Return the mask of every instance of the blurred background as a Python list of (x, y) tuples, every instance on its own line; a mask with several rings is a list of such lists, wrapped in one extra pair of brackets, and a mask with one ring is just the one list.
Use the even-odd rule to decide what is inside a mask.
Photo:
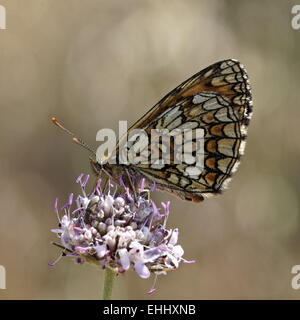
[(150, 296), (145, 295), (152, 285), (153, 278), (143, 281), (134, 271), (119, 277), (115, 284), (113, 298), (119, 299), (300, 299), (300, 292), (291, 288), (291, 267), (300, 263), (300, 214), (299, 209), (300, 169), (299, 161), (300, 87), (300, 30), (294, 30), (291, 25), (293, 1), (170, 1), (128, 0), (124, 1), (78, 0), (61, 1), (57, 0), (0, 0), (0, 4), (6, 7), (7, 30), (0, 30), (0, 137), (1, 141), (0, 190), (1, 206), (0, 221), (0, 265), (5, 266), (7, 274), (6, 290), (0, 290), (0, 299), (100, 299), (104, 272), (88, 265), (77, 265), (65, 258), (53, 269), (46, 264), (55, 260), (61, 251), (49, 243), (57, 237), (49, 231), (58, 225), (52, 206), (57, 196), (64, 202), (70, 193), (80, 191), (74, 180), (82, 172), (91, 174), (87, 152), (72, 143), (70, 138), (52, 125), (50, 118), (54, 115), (93, 147), (97, 148), (96, 133), (101, 128), (118, 129), (118, 120), (127, 120), (131, 125), (169, 91), (196, 72), (219, 60), (235, 57), (244, 64), (250, 77), (254, 103), (254, 114), (249, 128), (246, 152), (238, 171), (224, 194), (197, 204), (184, 202), (166, 193), (155, 192), (153, 196), (157, 203), (171, 199), (170, 227), (179, 227), (179, 242), (185, 250), (185, 258), (197, 260), (193, 265), (182, 264), (179, 269), (159, 278), (156, 293)]

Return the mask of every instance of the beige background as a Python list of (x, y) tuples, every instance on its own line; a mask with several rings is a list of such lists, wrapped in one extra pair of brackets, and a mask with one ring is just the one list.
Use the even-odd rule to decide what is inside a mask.
[(156, 192), (153, 196), (157, 203), (171, 199), (170, 227), (178, 226), (180, 230), (179, 241), (185, 249), (185, 257), (198, 261), (192, 265), (182, 264), (178, 270), (159, 278), (156, 295), (146, 296), (145, 292), (151, 287), (152, 281), (140, 279), (134, 271), (119, 277), (114, 288), (114, 299), (227, 299), (238, 298), (273, 299), (300, 298), (300, 292), (291, 288), (291, 266), (300, 263), (299, 193), (300, 181), (299, 104), (300, 32), (291, 28), (291, 11), (294, 1), (218, 1), (72, 0), (0, 0), (7, 10), (7, 30), (0, 30), (0, 104), (1, 108), (0, 129), (1, 136), (0, 197), (0, 264), (7, 268), (7, 290), (0, 290), (0, 299), (99, 299), (101, 291), (103, 272), (87, 265), (79, 266), (66, 259), (52, 269), (46, 265), (57, 257), (59, 250), (48, 243), (56, 237), (49, 231), (57, 225), (53, 207), (54, 198), (67, 199), (69, 193), (78, 191), (74, 180), (80, 172), (89, 173), (88, 153), (70, 142), (70, 138), (64, 135), (51, 124), (50, 117), (54, 115), (94, 147), (96, 132), (103, 127), (117, 129), (119, 120), (128, 120), (130, 124), (140, 117), (165, 94), (187, 78), (212, 63), (230, 57), (238, 59), (246, 66), (253, 87), (254, 113), (250, 127), (245, 157), (228, 190), (221, 196), (207, 200), (201, 204), (185, 203), (165, 193)]

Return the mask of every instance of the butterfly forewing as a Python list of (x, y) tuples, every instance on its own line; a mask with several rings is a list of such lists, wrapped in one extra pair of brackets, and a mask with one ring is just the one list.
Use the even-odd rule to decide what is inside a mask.
[[(198, 201), (202, 200), (203, 196), (220, 192), (229, 180), (231, 175), (238, 166), (240, 157), (243, 152), (248, 124), (251, 116), (252, 106), (250, 87), (247, 74), (243, 66), (236, 60), (230, 59), (215, 63), (191, 77), (168, 94), (127, 131), (126, 140), (135, 129), (143, 129), (148, 137), (130, 141), (127, 147), (138, 149), (143, 161), (128, 164), (128, 170), (145, 178), (150, 182), (155, 182), (158, 188), (171, 192), (184, 199)], [(188, 159), (182, 159), (181, 163), (176, 160), (176, 156), (172, 156), (172, 152), (184, 141), (190, 144), (194, 156), (196, 146), (200, 139), (202, 143), (203, 163), (200, 167), (190, 165)], [(148, 143), (151, 139), (151, 133), (156, 130), (166, 130), (174, 135), (169, 144), (170, 157), (164, 164), (150, 159), (151, 154), (161, 154), (166, 147), (163, 141), (152, 139), (152, 143)], [(189, 142), (185, 141), (183, 137), (178, 136), (185, 130), (191, 130), (193, 135)], [(197, 129), (202, 129), (203, 135), (198, 141), (195, 133)], [(117, 156), (120, 149), (118, 144), (116, 151)]]

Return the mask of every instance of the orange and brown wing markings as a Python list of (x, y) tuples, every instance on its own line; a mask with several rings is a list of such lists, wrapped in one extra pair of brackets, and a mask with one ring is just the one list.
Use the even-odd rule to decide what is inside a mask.
[(233, 86), (232, 84), (225, 85), (220, 87), (212, 86), (209, 83), (208, 84), (206, 79), (201, 79), (201, 83), (198, 84), (188, 90), (184, 92), (183, 92), (182, 96), (185, 97), (191, 96), (196, 94), (200, 92), (206, 91), (211, 92), (215, 92), (226, 97), (230, 97), (236, 94), (236, 92), (232, 90)]
[[(149, 164), (140, 164), (129, 166), (132, 171), (138, 173), (151, 181), (156, 181), (158, 188), (174, 193), (182, 198), (195, 201), (203, 198), (202, 194), (218, 193), (223, 188), (224, 182), (229, 181), (231, 174), (237, 166), (243, 150), (241, 141), (246, 137), (248, 123), (251, 115), (252, 107), (251, 94), (246, 72), (237, 60), (225, 60), (214, 64), (196, 74), (181, 84), (162, 99), (128, 130), (127, 134), (122, 138), (126, 138), (131, 130), (139, 128), (145, 130), (150, 139), (151, 129), (167, 128), (172, 130), (186, 124), (194, 128), (202, 128), (204, 132), (204, 169), (196, 179), (188, 177), (186, 172), (187, 164), (178, 165), (174, 163), (174, 142), (171, 141), (170, 150), (170, 163), (159, 167), (153, 167)], [(160, 154), (162, 147), (158, 144), (154, 146)], [(118, 155), (118, 145), (116, 150)]]

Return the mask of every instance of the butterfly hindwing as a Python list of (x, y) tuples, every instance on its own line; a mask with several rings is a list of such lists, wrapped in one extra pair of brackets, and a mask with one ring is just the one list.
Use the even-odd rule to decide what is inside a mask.
[[(178, 163), (172, 154), (166, 164), (158, 164), (150, 160), (150, 153), (160, 155), (165, 147), (163, 142), (159, 140), (148, 143), (141, 144), (141, 139), (128, 144), (128, 148), (139, 148), (140, 154), (148, 154), (148, 160), (140, 163), (129, 163), (128, 169), (151, 181), (155, 181), (158, 188), (174, 193), (182, 198), (197, 201), (202, 200), (204, 195), (219, 193), (230, 179), (231, 174), (237, 169), (240, 157), (243, 152), (247, 130), (247, 126), (251, 117), (252, 105), (250, 87), (247, 74), (243, 66), (236, 60), (230, 59), (215, 63), (196, 74), (181, 84), (162, 99), (145, 115), (128, 130), (126, 138), (136, 129), (143, 129), (148, 137), (148, 141), (150, 142), (152, 130), (167, 130), (171, 133), (189, 128), (193, 133), (198, 129), (203, 129), (202, 141), (203, 163), (202, 167), (193, 167), (183, 159), (182, 163)], [(190, 142), (193, 154), (197, 143), (196, 138), (191, 138)], [(176, 148), (176, 138), (170, 140), (170, 152)], [(143, 153), (144, 148), (148, 148), (148, 153)], [(120, 150), (117, 146), (117, 155)]]

